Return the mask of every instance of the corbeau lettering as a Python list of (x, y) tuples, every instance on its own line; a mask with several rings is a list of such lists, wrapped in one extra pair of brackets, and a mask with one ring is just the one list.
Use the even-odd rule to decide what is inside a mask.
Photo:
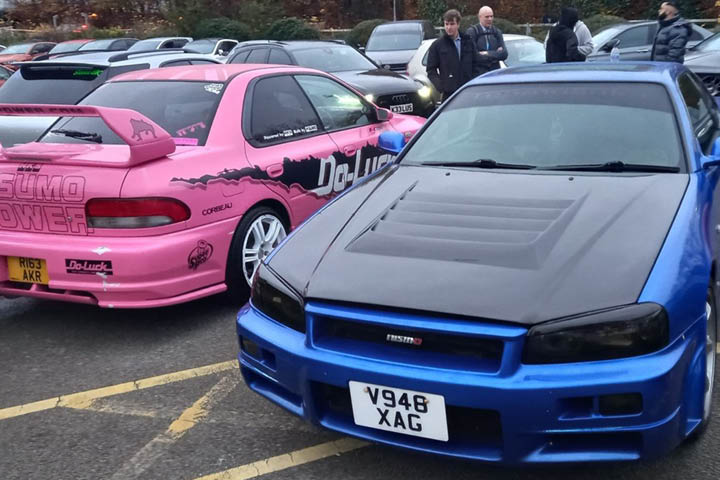
[(228, 209), (232, 207), (232, 203), (225, 203), (225, 204), (217, 206), (202, 210), (202, 215), (206, 216), (209, 215)]

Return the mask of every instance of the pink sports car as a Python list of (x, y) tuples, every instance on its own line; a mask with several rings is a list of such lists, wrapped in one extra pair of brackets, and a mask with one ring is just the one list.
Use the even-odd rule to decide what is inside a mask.
[(292, 229), (337, 194), (389, 163), (393, 157), (377, 147), (379, 133), (390, 129), (412, 136), (424, 123), (424, 118), (401, 115), (377, 108), (335, 78), (322, 72), (295, 67), (259, 65), (218, 65), (137, 71), (117, 76), (90, 94), (77, 106), (0, 104), (0, 115), (61, 117), (37, 142), (5, 148), (0, 157), (0, 295), (29, 296), (123, 308), (156, 307), (179, 303), (230, 290), (234, 298), (244, 302), (252, 277), (260, 262)]

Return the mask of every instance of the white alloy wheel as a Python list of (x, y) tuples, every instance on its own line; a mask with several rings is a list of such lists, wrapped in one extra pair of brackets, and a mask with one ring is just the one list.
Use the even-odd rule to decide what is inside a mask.
[(263, 214), (254, 220), (248, 229), (242, 244), (242, 266), (245, 279), (248, 285), (251, 285), (253, 276), (260, 264), (271, 251), (275, 247), (286, 237), (285, 227), (279, 218), (271, 214)]

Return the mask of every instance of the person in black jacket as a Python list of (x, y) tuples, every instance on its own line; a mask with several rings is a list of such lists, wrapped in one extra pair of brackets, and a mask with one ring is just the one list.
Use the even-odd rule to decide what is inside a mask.
[(500, 61), (506, 60), (508, 56), (508, 52), (503, 37), (502, 31), (493, 25), (494, 15), (493, 9), (485, 5), (479, 9), (478, 15), (479, 23), (468, 28), (466, 32), (473, 40), (480, 56), (483, 73), (501, 68), (500, 67)]
[(573, 28), (579, 19), (577, 9), (569, 7), (564, 7), (561, 11), (560, 19), (557, 25), (552, 28), (549, 35), (546, 48), (546, 63), (571, 62), (580, 62), (585, 61), (585, 56), (580, 53), (578, 49), (578, 40)]
[(458, 31), (461, 18), (460, 12), (452, 8), (444, 14), (444, 25), (446, 33), (436, 40), (429, 48), (426, 68), (428, 77), (435, 87), (442, 95), (443, 102), (466, 82), (482, 73), (479, 54), (471, 37)]
[(658, 13), (658, 17), (659, 27), (654, 40), (651, 56), (651, 61), (661, 61), (683, 63), (688, 40), (692, 34), (692, 25), (679, 15), (679, 11), (676, 5), (672, 2), (663, 2)]

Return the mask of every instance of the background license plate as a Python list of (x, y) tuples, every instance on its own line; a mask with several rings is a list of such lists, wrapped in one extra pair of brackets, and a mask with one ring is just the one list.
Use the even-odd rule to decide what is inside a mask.
[(9, 280), (19, 282), (29, 283), (48, 284), (49, 282), (48, 270), (44, 259), (21, 257), (7, 257)]
[(408, 104), (394, 105), (390, 106), (391, 111), (395, 113), (404, 113), (413, 112), (413, 105), (414, 104), (410, 103)]
[(448, 441), (448, 435), (444, 396), (354, 381), (350, 381), (349, 386), (354, 419), (355, 424), (377, 429), (444, 441)]

